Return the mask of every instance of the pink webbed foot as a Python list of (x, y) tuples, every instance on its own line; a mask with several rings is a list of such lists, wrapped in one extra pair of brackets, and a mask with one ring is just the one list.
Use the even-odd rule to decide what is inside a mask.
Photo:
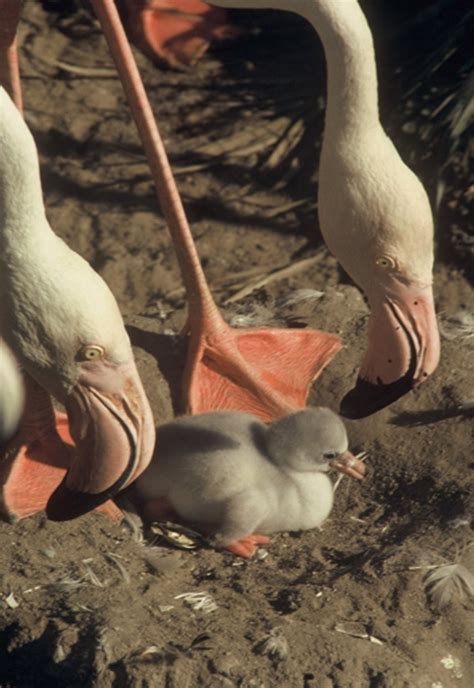
[(251, 534), (235, 542), (225, 546), (225, 549), (240, 557), (247, 558), (251, 558), (256, 552), (259, 545), (267, 544), (271, 540), (268, 536), (257, 534)]
[[(45, 509), (50, 496), (62, 481), (69, 465), (74, 445), (69, 432), (67, 417), (64, 413), (55, 413), (54, 418), (55, 426), (42, 428), (35, 437), (21, 429), (17, 435), (7, 445), (0, 457), (0, 513), (10, 521), (14, 521), (31, 516)], [(103, 513), (113, 520), (120, 521), (123, 513), (113, 502), (109, 501), (97, 507), (97, 511)]]
[(125, 0), (126, 12), (126, 22), (129, 34), (138, 47), (174, 68), (184, 68), (196, 63), (207, 50), (212, 42), (238, 35), (238, 30), (228, 23), (225, 9), (210, 6), (200, 0), (152, 0), (145, 3), (138, 0)]
[(184, 382), (184, 395), (187, 402), (187, 411), (192, 414), (216, 410), (236, 410), (248, 412), (266, 421), (285, 415), (305, 406), (311, 384), (341, 348), (340, 338), (335, 335), (315, 330), (270, 329), (238, 330), (230, 327), (217, 315), (212, 316), (220, 319), (216, 322), (204, 320), (202, 326), (191, 323), (190, 342)]

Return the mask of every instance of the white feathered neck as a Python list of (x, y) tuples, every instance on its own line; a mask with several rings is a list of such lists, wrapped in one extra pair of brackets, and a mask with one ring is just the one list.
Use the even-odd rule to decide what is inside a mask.
[(416, 176), (403, 162), (392, 142), (386, 135), (379, 120), (376, 65), (371, 31), (357, 0), (218, 0), (214, 3), (223, 7), (262, 9), (275, 9), (294, 12), (307, 19), (322, 40), (327, 64), (327, 98), (324, 133), (319, 172), (318, 211), (322, 233), (328, 246), (354, 280), (366, 293), (380, 290), (380, 285), (375, 279), (375, 266), (381, 257), (389, 256), (391, 264), (395, 265), (395, 272), (402, 280), (424, 285), (431, 283), (433, 259), (433, 225), (431, 211), (425, 190)]
[(51, 229), (45, 215), (36, 147), (32, 136), (23, 119), (4, 89), (0, 88), (0, 294), (0, 332), (28, 372), (41, 382), (48, 382), (48, 387), (59, 398), (66, 387), (74, 383), (77, 372), (75, 358), (81, 346), (92, 343), (103, 346), (111, 360), (118, 362), (130, 359), (130, 345), (116, 301), (105, 283), (86, 261), (68, 247)]

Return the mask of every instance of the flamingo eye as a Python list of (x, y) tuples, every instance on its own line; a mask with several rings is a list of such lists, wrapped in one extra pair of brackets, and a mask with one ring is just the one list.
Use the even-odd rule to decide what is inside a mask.
[(392, 257), (388, 256), (382, 256), (378, 258), (375, 260), (377, 266), (381, 267), (383, 269), (389, 269), (394, 268), (396, 267), (396, 263), (394, 259)]
[(327, 452), (323, 454), (323, 458), (327, 460), (331, 460), (336, 458), (340, 455), (339, 454), (338, 452)]
[(87, 345), (82, 347), (79, 351), (77, 356), (77, 360), (82, 361), (95, 361), (104, 359), (105, 352), (103, 348), (97, 345)]

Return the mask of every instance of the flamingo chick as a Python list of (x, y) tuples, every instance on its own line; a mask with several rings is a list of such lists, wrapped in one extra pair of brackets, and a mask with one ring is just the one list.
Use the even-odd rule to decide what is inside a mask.
[(254, 416), (237, 412), (215, 412), (180, 418), (159, 428), (155, 453), (151, 464), (132, 486), (133, 498), (141, 505), (145, 520), (157, 520), (161, 515), (165, 503), (183, 520), (211, 535), (213, 544), (245, 557), (253, 556), (257, 545), (268, 542), (266, 535), (280, 531), (311, 529), (320, 526), (330, 513), (333, 503), (333, 485), (327, 474), (332, 466), (356, 478), (363, 478), (366, 466), (349, 452), (346, 430), (340, 418), (329, 409), (320, 407), (306, 409), (284, 417), (267, 426)]
[[(34, 459), (69, 466), (66, 476), (49, 499), (47, 511), (49, 517), (58, 520), (73, 518), (103, 503), (139, 475), (151, 459), (154, 443), (154, 426), (151, 411), (137, 372), (130, 344), (116, 301), (104, 281), (85, 261), (54, 234), (45, 215), (36, 147), (33, 138), (20, 113), (4, 90), (0, 87), (0, 294), (0, 332), (31, 380), (25, 415), (24, 444), (6, 449), (3, 456), (3, 469), (7, 461), (13, 468), (30, 458), (29, 449), (34, 443)], [(74, 450), (61, 443), (56, 432), (49, 394), (53, 395), (66, 409)], [(64, 434), (64, 419), (60, 420), (59, 432)]]
[(356, 386), (342, 401), (341, 410), (346, 417), (356, 418), (368, 415), (391, 403), (428, 377), (438, 366), (440, 347), (432, 290), (433, 246), (433, 219), (427, 195), (420, 181), (401, 159), (393, 143), (384, 131), (379, 118), (375, 53), (371, 31), (357, 0), (217, 0), (211, 4), (228, 8), (275, 9), (292, 11), (307, 19), (321, 38), (327, 62), (327, 99), (324, 133), (319, 172), (318, 208), (321, 231), (328, 246), (346, 271), (367, 296), (371, 310), (368, 332), (368, 346)]

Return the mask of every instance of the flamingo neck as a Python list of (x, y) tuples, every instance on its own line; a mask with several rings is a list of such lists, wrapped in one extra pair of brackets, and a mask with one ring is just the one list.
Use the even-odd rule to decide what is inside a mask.
[(0, 248), (6, 251), (16, 249), (25, 253), (27, 245), (44, 243), (53, 233), (46, 220), (42, 194), (38, 157), (33, 139), (20, 114), (3, 89), (0, 89)]
[(323, 44), (327, 63), (327, 97), (325, 137), (346, 138), (376, 127), (380, 128), (378, 113), (377, 78), (375, 56), (371, 31), (357, 0), (226, 0), (222, 3), (217, 0), (215, 4), (226, 7), (264, 9), (273, 9), (293, 12), (306, 19), (318, 34)]
[(381, 128), (378, 109), (378, 95), (376, 65), (372, 34), (357, 0), (297, 0), (292, 7), (310, 22), (322, 41), (327, 63), (327, 98), (324, 136), (326, 145), (343, 141), (344, 145), (349, 140)]

